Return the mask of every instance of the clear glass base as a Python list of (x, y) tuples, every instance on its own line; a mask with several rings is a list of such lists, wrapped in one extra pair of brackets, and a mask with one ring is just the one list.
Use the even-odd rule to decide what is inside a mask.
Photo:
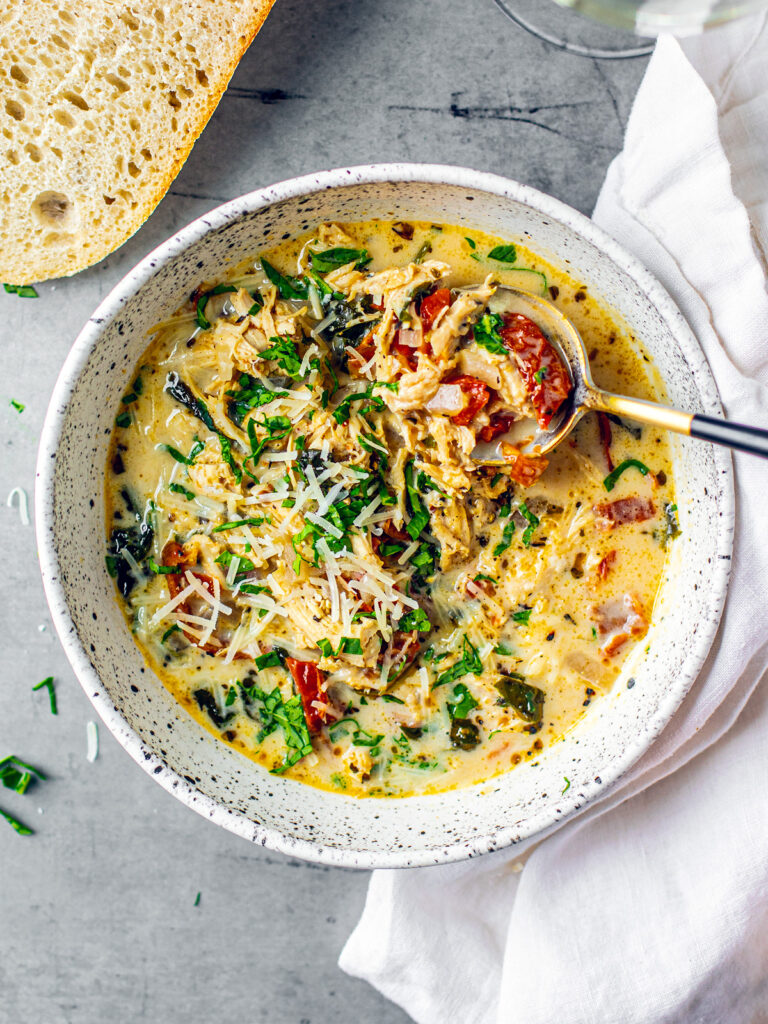
[[(654, 41), (642, 39), (628, 31), (598, 23), (571, 9), (565, 9), (551, 0), (495, 0), (496, 4), (513, 22), (533, 35), (560, 49), (576, 55), (591, 58), (612, 60), (645, 57), (653, 51)], [(576, 7), (571, 2), (567, 7)]]
[(768, 8), (768, 0), (494, 0), (503, 12), (518, 25), (534, 35), (563, 50), (582, 56), (601, 59), (619, 59), (645, 56), (653, 50), (652, 38), (662, 32), (671, 32), (681, 36), (695, 34), (707, 28)]

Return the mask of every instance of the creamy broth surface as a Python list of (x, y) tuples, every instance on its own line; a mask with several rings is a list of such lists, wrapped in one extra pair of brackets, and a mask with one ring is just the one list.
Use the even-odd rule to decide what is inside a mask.
[(585, 337), (597, 385), (637, 397), (663, 399), (662, 388), (640, 345), (582, 285), (525, 248), (463, 227), (375, 221), (327, 226), (261, 254), (218, 281), (203, 282), (188, 304), (157, 330), (124, 391), (107, 467), (107, 560), (131, 629), (147, 661), (176, 699), (210, 732), (268, 770), (352, 796), (403, 796), (466, 786), (506, 771), (563, 735), (609, 691), (633, 648), (644, 645), (671, 542), (678, 531), (668, 439), (652, 428), (587, 416), (544, 466), (509, 452), (508, 466), (479, 468), (469, 457), (475, 443), (512, 421), (549, 415), (559, 368), (533, 370), (527, 349), (514, 356), (513, 320), (492, 310), (498, 284), (551, 296)]

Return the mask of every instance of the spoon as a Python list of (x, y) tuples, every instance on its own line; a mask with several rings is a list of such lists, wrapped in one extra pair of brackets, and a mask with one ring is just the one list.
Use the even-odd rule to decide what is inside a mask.
[(648, 401), (614, 394), (598, 388), (592, 379), (587, 352), (582, 338), (572, 323), (552, 302), (532, 294), (511, 288), (499, 288), (488, 303), (489, 311), (497, 313), (520, 313), (535, 323), (556, 349), (571, 378), (573, 387), (547, 429), (542, 429), (532, 420), (520, 421), (506, 434), (489, 443), (480, 443), (473, 452), (473, 459), (485, 465), (504, 465), (503, 442), (513, 443), (523, 454), (542, 457), (550, 452), (567, 437), (585, 414), (591, 411), (604, 412), (768, 458), (768, 430), (681, 411)]

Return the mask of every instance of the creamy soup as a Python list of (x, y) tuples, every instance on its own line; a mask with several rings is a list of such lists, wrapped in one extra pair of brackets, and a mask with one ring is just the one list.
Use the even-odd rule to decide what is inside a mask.
[[(668, 445), (664, 433), (604, 416), (589, 416), (547, 460), (522, 454), (520, 436), (550, 422), (569, 392), (568, 374), (540, 329), (515, 311), (507, 287), (549, 296), (574, 322), (587, 342), (596, 381), (608, 389), (655, 400), (660, 390), (642, 347), (578, 281), (517, 244), (444, 224), (373, 222), (320, 226), (310, 235), (258, 254), (218, 282), (203, 282), (173, 318), (158, 326), (126, 389), (116, 423), (107, 474), (107, 557), (130, 627), (149, 664), (179, 702), (213, 735), (270, 770), (310, 784), (357, 796), (403, 796), (472, 784), (513, 767), (565, 733), (610, 689), (632, 649), (644, 643), (677, 519)], [(501, 453), (502, 466), (482, 466), (471, 456), (479, 444)]]

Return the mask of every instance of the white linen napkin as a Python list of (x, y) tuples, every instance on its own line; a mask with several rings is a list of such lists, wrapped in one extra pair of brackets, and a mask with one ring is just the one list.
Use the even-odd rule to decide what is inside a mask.
[[(341, 954), (339, 965), (348, 973), (367, 980), (423, 1024), (756, 1024), (768, 1018), (768, 675), (758, 687), (768, 665), (768, 462), (741, 454), (735, 457), (737, 518), (731, 586), (721, 627), (702, 673), (670, 725), (620, 785), (544, 839), (458, 865), (373, 873), (363, 916)], [(762, 15), (684, 42), (661, 36), (629, 120), (624, 150), (611, 167), (593, 216), (657, 275), (687, 316), (715, 373), (727, 417), (768, 427), (768, 18)]]

